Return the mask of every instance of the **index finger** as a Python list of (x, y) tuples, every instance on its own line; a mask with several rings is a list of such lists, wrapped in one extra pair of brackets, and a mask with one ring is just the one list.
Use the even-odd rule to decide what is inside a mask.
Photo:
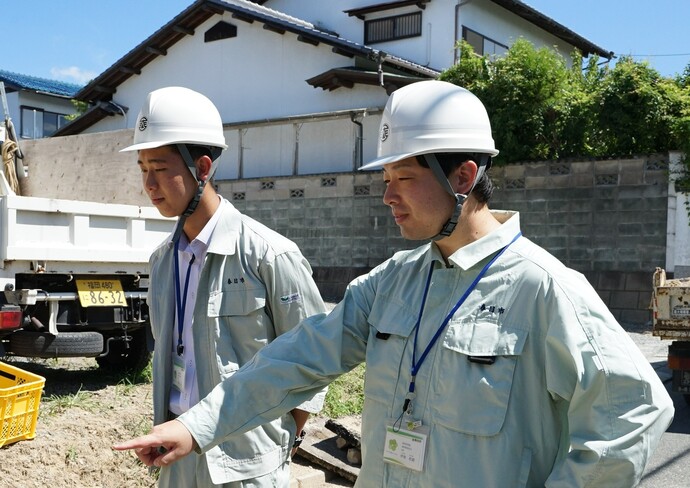
[(142, 448), (158, 448), (161, 444), (159, 439), (151, 435), (146, 435), (134, 439), (113, 445), (112, 448), (116, 450), (126, 450)]

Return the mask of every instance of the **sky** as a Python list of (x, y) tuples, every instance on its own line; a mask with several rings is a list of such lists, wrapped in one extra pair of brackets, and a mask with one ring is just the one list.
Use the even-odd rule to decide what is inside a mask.
[[(0, 68), (12, 72), (80, 84), (84, 84), (104, 71), (191, 4), (192, 0), (1, 0), (2, 4), (3, 34), (3, 50), (0, 56)], [(662, 76), (671, 77), (682, 73), (690, 61), (690, 0), (540, 0), (524, 0), (531, 6), (599, 46), (618, 55), (632, 55), (636, 61), (648, 61)], [(370, 0), (372, 4), (384, 1)]]
[(663, 76), (670, 77), (683, 73), (690, 60), (690, 0), (522, 0), (527, 4), (607, 51), (613, 51), (616, 56), (631, 55), (635, 61), (646, 61)]

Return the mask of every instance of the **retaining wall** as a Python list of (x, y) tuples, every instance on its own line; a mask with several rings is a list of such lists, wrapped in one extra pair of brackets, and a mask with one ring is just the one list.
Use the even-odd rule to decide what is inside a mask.
[[(619, 320), (628, 323), (647, 323), (650, 318), (649, 306), (653, 269), (667, 265), (667, 232), (675, 236), (667, 221), (669, 194), (668, 155), (653, 155), (624, 159), (532, 162), (491, 169), (491, 175), (498, 187), (491, 202), (491, 208), (520, 210), (523, 234), (546, 248), (567, 265), (583, 273), (589, 280)], [(348, 172), (316, 175), (216, 181), (219, 191), (244, 212), (295, 241), (312, 264), (317, 282), (325, 298), (331, 300), (340, 298), (348, 282), (389, 257), (396, 251), (420, 245), (401, 238), (388, 209), (382, 202), (384, 186), (379, 172)], [(117, 152), (131, 141), (131, 130), (22, 142), (30, 178), (21, 182), (24, 194), (54, 198), (146, 205), (148, 201), (141, 188), (139, 171), (133, 154)]]
[[(523, 234), (548, 250), (567, 265), (583, 273), (620, 322), (641, 324), (650, 321), (649, 306), (654, 268), (665, 265), (668, 185), (668, 156), (654, 155), (612, 160), (534, 162), (492, 169), (491, 174), (497, 188), (491, 203), (492, 208), (520, 211)], [(344, 173), (295, 177), (267, 178), (217, 182), (218, 190), (244, 212), (295, 241), (312, 264), (317, 282), (326, 300), (340, 298), (349, 281), (391, 256), (395, 251), (415, 247), (421, 243), (402, 240), (388, 209), (382, 202), (384, 187), (380, 173)]]

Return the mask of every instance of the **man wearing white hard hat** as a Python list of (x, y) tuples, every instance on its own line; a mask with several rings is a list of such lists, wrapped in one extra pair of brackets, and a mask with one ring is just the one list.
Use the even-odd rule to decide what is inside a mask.
[[(582, 275), (570, 269), (522, 235), (517, 212), (491, 211), (487, 205), (493, 189), (487, 170), (496, 154), (488, 117), (482, 103), (468, 91), (443, 81), (424, 81), (398, 89), (391, 95), (383, 114), (377, 158), (363, 169), (381, 168), (387, 187), (383, 198), (405, 238), (430, 241), (414, 250), (400, 252), (350, 284), (343, 299), (329, 315), (315, 315), (265, 348), (246, 366), (180, 418), (181, 423), (157, 426), (152, 434), (128, 443), (128, 448), (166, 444), (173, 449), (156, 462), (172, 462), (193, 450), (204, 452), (221, 440), (283, 413), (335, 378), (366, 361), (365, 402), (362, 417), (362, 465), (356, 487), (423, 488), (587, 487), (628, 488), (638, 484), (647, 461), (673, 417), (673, 403), (655, 372)], [(211, 418), (216, 431), (195, 427), (202, 418)]]
[[(228, 201), (218, 195), (210, 182), (220, 155), (226, 147), (220, 113), (207, 97), (184, 87), (166, 87), (150, 93), (137, 119), (133, 144), (122, 151), (137, 151), (145, 191), (163, 216), (180, 218), (170, 238), (154, 251), (150, 260), (150, 284), (148, 300), (152, 330), (156, 342), (153, 363), (154, 425), (177, 418), (253, 357), (256, 352), (309, 316), (324, 311), (324, 305), (311, 274), (311, 268), (294, 243), (241, 213)], [(266, 421), (239, 436), (223, 440), (200, 456), (193, 456), (161, 469), (158, 486), (193, 488), (288, 487), (290, 454), (310, 413), (319, 412), (325, 392), (316, 392), (284, 415)], [(137, 449), (137, 455), (146, 464), (169, 446), (162, 444), (154, 449)], [(200, 419), (197, 428), (213, 429), (208, 419)]]

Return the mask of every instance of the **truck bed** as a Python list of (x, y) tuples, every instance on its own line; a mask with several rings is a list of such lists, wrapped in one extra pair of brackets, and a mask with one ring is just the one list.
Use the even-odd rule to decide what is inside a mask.
[(652, 299), (653, 321), (653, 335), (665, 339), (671, 339), (686, 340), (690, 339), (690, 278), (667, 280), (664, 269), (656, 268), (653, 279), (653, 295)]
[(19, 272), (134, 272), (143, 270), (153, 249), (164, 240), (173, 228), (175, 220), (162, 217), (155, 208), (130, 205), (112, 204), (9, 195), (1, 195), (0, 203), (0, 282)]

